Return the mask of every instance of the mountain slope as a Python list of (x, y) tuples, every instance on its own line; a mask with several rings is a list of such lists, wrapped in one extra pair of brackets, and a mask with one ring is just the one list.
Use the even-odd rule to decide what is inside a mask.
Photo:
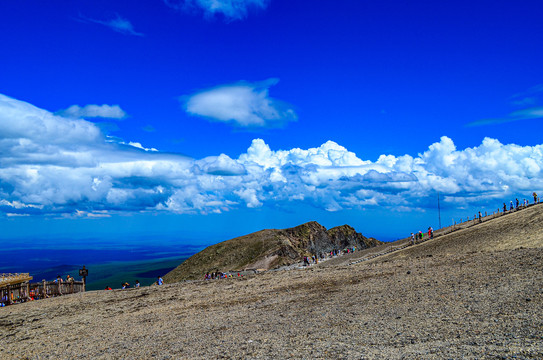
[[(206, 359), (230, 358), (235, 359), (476, 359), (543, 359), (542, 331), (543, 327), (543, 204), (475, 225), (393, 253), (349, 266), (343, 263), (330, 267), (336, 259), (342, 260), (352, 255), (343, 256), (303, 270), (267, 272), (255, 276), (216, 281), (198, 281), (111, 291), (93, 291), (29, 302), (0, 309), (0, 359), (42, 358), (51, 359), (155, 358)], [(355, 252), (356, 256), (383, 249), (388, 243), (378, 247)]]
[(348, 225), (344, 225), (328, 230), (316, 222), (309, 222), (293, 228), (283, 229), (268, 229), (239, 237), (213, 245), (192, 256), (175, 269), (164, 276), (164, 280), (168, 283), (192, 279), (200, 279), (206, 272), (219, 271), (233, 271), (247, 269), (269, 269), (294, 263), (301, 260), (303, 256), (338, 250), (353, 246), (362, 249), (382, 244), (378, 240), (365, 237)]
[(439, 237), (415, 247), (411, 247), (392, 255), (393, 257), (422, 256), (427, 256), (432, 254), (445, 256), (455, 254), (471, 254), (479, 252), (489, 252), (527, 248), (543, 248), (543, 204), (536, 204), (520, 210), (497, 217), (471, 227), (453, 232)]

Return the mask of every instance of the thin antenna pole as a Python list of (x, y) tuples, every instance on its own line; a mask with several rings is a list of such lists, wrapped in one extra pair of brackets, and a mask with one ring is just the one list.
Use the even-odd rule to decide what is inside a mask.
[(439, 192), (437, 192), (438, 209), (439, 223), (439, 227), (441, 230), (441, 222), (440, 207)]

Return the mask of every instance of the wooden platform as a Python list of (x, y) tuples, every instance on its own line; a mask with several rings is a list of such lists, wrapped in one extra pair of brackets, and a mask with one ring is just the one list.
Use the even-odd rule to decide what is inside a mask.
[(34, 278), (28, 274), (30, 273), (3, 273), (1, 274), (0, 275), (0, 288), (5, 287), (9, 285), (13, 285), (29, 281), (33, 279)]

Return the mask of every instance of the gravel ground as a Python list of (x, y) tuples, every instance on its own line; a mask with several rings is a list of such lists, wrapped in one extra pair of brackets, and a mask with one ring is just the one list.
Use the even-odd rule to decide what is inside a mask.
[(185, 283), (126, 290), (96, 291), (21, 304), (0, 309), (0, 359), (11, 359), (255, 359), (543, 359), (543, 225), (542, 207), (537, 206), (368, 261), (350, 265), (348, 261), (332, 266), (314, 266), (308, 269), (265, 273), (249, 277)]

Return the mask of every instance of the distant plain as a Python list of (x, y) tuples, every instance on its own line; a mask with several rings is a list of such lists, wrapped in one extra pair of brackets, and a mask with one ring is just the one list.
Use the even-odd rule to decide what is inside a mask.
[(182, 243), (153, 241), (148, 244), (141, 241), (132, 244), (126, 240), (108, 240), (105, 247), (101, 240), (88, 239), (83, 241), (57, 241), (38, 240), (32, 243), (16, 241), (6, 241), (6, 245), (0, 252), (0, 273), (28, 273), (34, 278), (32, 282), (38, 282), (44, 280), (50, 281), (56, 279), (58, 275), (64, 278), (68, 275), (72, 275), (79, 281), (79, 270), (83, 265), (90, 271), (87, 280), (87, 290), (93, 290), (104, 289), (106, 285), (115, 288), (120, 288), (120, 283), (127, 282), (132, 285), (137, 279), (143, 286), (152, 284), (159, 275), (164, 275), (190, 256), (199, 251), (206, 246), (200, 245), (189, 245)]

